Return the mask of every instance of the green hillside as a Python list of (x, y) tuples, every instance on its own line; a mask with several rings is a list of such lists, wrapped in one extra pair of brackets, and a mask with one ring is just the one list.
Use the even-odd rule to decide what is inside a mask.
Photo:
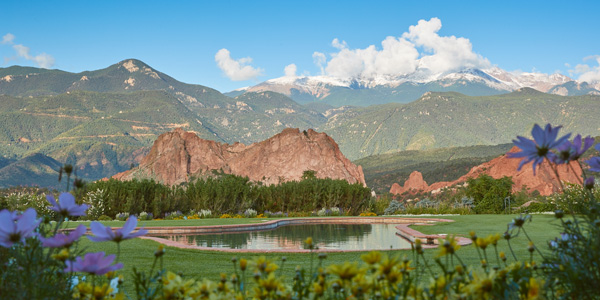
[(566, 97), (542, 93), (527, 88), (516, 92), (501, 95), (473, 97), (452, 92), (446, 93), (428, 93), (416, 101), (406, 104), (388, 104), (348, 110), (329, 119), (326, 125), (318, 129), (327, 133), (339, 144), (342, 151), (347, 157), (353, 160), (372, 155), (397, 152), (403, 150), (417, 150), (470, 145), (494, 145), (510, 142), (517, 135), (528, 136), (534, 123), (545, 124), (564, 125), (565, 130), (593, 136), (599, 135), (598, 116), (600, 112), (600, 96), (574, 96)]
[(418, 171), (422, 173), (424, 180), (430, 184), (435, 182), (455, 180), (467, 173), (471, 168), (501, 155), (509, 151), (513, 144), (503, 144), (491, 146), (475, 146), (444, 148), (425, 150), (411, 150), (394, 153), (371, 156), (354, 161), (355, 164), (362, 166), (364, 172), (367, 185), (379, 193), (388, 192), (393, 183), (403, 183), (413, 171)]
[(36, 153), (1, 168), (0, 169), (0, 188), (6, 188), (19, 185), (59, 188), (58, 175), (58, 171), (62, 164), (55, 160), (47, 156), (37, 153)]

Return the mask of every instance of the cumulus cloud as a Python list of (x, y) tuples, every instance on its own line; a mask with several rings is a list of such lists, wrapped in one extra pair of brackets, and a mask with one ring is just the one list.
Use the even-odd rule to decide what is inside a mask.
[(8, 33), (2, 37), (2, 42), (0, 42), (2, 44), (12, 45), (12, 48), (15, 50), (17, 57), (13, 57), (9, 58), (5, 57), (4, 60), (6, 64), (9, 60), (14, 60), (18, 57), (31, 61), (43, 68), (49, 68), (53, 66), (55, 61), (54, 57), (48, 54), (44, 53), (34, 56), (30, 54), (30, 48), (25, 46), (21, 44), (14, 44), (15, 37), (12, 33)]
[(321, 70), (321, 74), (324, 74), (325, 71), (324, 66), (326, 64), (327, 60), (326, 56), (324, 53), (318, 52), (315, 51), (312, 56), (313, 60), (313, 61), (320, 69)]
[(16, 44), (18, 45), (13, 45), (13, 47), (17, 53), (18, 56), (34, 62), (39, 66), (43, 68), (49, 68), (53, 66), (55, 61), (52, 56), (45, 53), (40, 54), (35, 56), (30, 55), (30, 48), (20, 44)]
[(7, 33), (7, 34), (3, 36), (1, 44), (13, 44), (13, 43), (15, 36), (13, 34), (9, 33)]
[(297, 70), (297, 66), (294, 64), (289, 64), (291, 65), (287, 65), (284, 69), (284, 73), (286, 77), (295, 77), (296, 75)]
[(491, 65), (488, 60), (472, 51), (472, 46), (469, 40), (465, 38), (452, 36), (440, 36), (438, 32), (442, 26), (441, 22), (437, 17), (428, 20), (420, 20), (416, 25), (410, 26), (408, 31), (397, 37), (390, 36), (381, 42), (381, 48), (371, 45), (363, 49), (350, 49), (347, 43), (336, 38), (330, 44), (339, 51), (331, 53), (328, 62), (326, 56), (318, 51), (313, 54), (313, 59), (316, 65), (322, 69), (322, 73), (332, 76), (344, 78), (353, 77), (365, 77), (370, 78), (380, 76), (394, 76), (410, 74), (418, 69), (427, 69), (434, 73), (441, 73), (454, 71), (464, 68), (485, 68)]
[(595, 66), (591, 66), (587, 64), (579, 64), (574, 67), (574, 69), (569, 70), (570, 73), (575, 74), (579, 74), (578, 81), (584, 81), (589, 83), (593, 83), (600, 82), (600, 55), (595, 55), (584, 58), (584, 61), (594, 60), (597, 65)]
[(234, 81), (243, 81), (253, 79), (263, 74), (263, 70), (259, 68), (255, 68), (249, 65), (252, 61), (252, 59), (248, 57), (235, 60), (231, 58), (230, 53), (227, 49), (223, 48), (218, 51), (215, 56), (215, 60), (218, 66), (225, 74), (228, 78)]

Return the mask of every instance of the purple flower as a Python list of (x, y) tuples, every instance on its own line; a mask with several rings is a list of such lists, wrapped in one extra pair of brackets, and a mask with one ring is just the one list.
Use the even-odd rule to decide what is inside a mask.
[(86, 232), (86, 226), (80, 224), (77, 228), (68, 235), (63, 234), (58, 232), (54, 237), (48, 238), (42, 238), (42, 245), (45, 247), (54, 248), (65, 247), (69, 247), (77, 240)]
[(545, 157), (553, 161), (556, 155), (550, 151), (564, 143), (570, 137), (570, 133), (562, 137), (557, 140), (558, 132), (562, 126), (552, 128), (551, 124), (547, 124), (543, 130), (537, 123), (531, 131), (534, 141), (520, 136), (517, 137), (518, 140), (513, 140), (513, 143), (522, 150), (521, 152), (509, 153), (508, 152), (507, 157), (512, 158), (523, 158), (519, 165), (518, 170), (520, 170), (523, 165), (533, 161), (533, 168), (534, 174), (537, 165), (542, 163)]
[(572, 161), (578, 160), (594, 143), (594, 138), (588, 136), (583, 139), (583, 145), (581, 135), (578, 134), (574, 139), (573, 142), (567, 141), (557, 147), (558, 155), (554, 158), (554, 162), (558, 164), (568, 163)]
[(118, 243), (124, 240), (129, 239), (135, 238), (146, 234), (147, 230), (143, 229), (143, 228), (134, 233), (131, 232), (136, 228), (137, 222), (137, 218), (134, 216), (130, 216), (122, 228), (118, 229), (114, 231), (109, 227), (105, 226), (98, 222), (93, 222), (89, 225), (92, 232), (95, 236), (87, 237), (91, 240), (95, 242), (106, 241), (114, 241)]
[(590, 169), (589, 170), (593, 172), (600, 172), (600, 157), (593, 157), (589, 160), (585, 161), (590, 167)]
[(85, 212), (89, 206), (85, 204), (79, 205), (75, 204), (75, 199), (73, 195), (69, 193), (60, 193), (58, 204), (55, 199), (52, 195), (47, 195), (46, 197), (48, 201), (52, 206), (50, 209), (56, 212), (65, 217), (70, 216), (83, 216), (87, 214)]
[(5, 209), (0, 212), (0, 246), (7, 247), (11, 247), (14, 243), (21, 242), (25, 242), (25, 239), (35, 235), (34, 231), (39, 224), (41, 220), (36, 219), (37, 215), (36, 211), (32, 208), (28, 208), (24, 213), (18, 216), (15, 212), (11, 212)]
[(105, 274), (111, 271), (115, 271), (123, 268), (123, 263), (118, 263), (114, 265), (111, 265), (115, 259), (115, 255), (105, 256), (105, 252), (97, 252), (95, 253), (89, 253), (85, 254), (84, 258), (77, 257), (75, 261), (65, 261), (67, 267), (64, 270), (64, 272), (85, 272), (90, 274), (101, 275)]
[(585, 179), (584, 184), (585, 188), (589, 189), (593, 189), (595, 184), (595, 177), (591, 176)]

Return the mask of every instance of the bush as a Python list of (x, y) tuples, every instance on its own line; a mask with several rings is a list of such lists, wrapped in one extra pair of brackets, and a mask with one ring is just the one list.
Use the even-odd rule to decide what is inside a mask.
[(488, 175), (482, 173), (477, 179), (469, 178), (467, 181), (468, 184), (465, 190), (466, 197), (473, 199), (474, 208), (473, 209), (476, 214), (496, 214), (507, 213), (505, 203), (506, 198), (510, 201), (513, 182), (510, 177), (504, 177), (499, 179), (495, 179)]
[(101, 215), (103, 216), (98, 217), (98, 221), (112, 221), (112, 218), (109, 217), (105, 215)]
[(389, 205), (384, 211), (384, 215), (390, 215), (395, 214), (399, 211), (401, 211), (405, 210), (404, 203), (400, 202), (396, 200), (392, 200), (389, 204)]

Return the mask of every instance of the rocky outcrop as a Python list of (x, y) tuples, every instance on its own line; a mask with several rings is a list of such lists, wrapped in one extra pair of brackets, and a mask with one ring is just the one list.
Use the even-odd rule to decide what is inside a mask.
[(225, 173), (246, 176), (251, 180), (271, 184), (283, 181), (300, 180), (305, 170), (316, 170), (316, 177), (321, 178), (344, 179), (351, 183), (358, 183), (366, 185), (362, 168), (353, 164), (341, 152), (336, 142), (328, 135), (310, 130), (301, 132), (297, 129), (289, 128), (274, 136), (264, 141), (248, 145), (237, 143), (230, 145), (202, 139), (191, 132), (187, 132), (179, 128), (173, 131), (160, 135), (152, 147), (149, 153), (141, 162), (137, 168), (113, 176), (113, 178), (124, 180), (147, 178), (151, 178), (168, 185), (180, 184), (193, 178), (209, 174), (214, 170), (221, 170)]
[[(532, 191), (536, 190), (542, 195), (549, 195), (560, 190), (560, 185), (549, 165), (545, 162), (538, 166), (534, 177), (531, 164), (525, 165), (519, 172), (517, 169), (521, 159), (509, 158), (505, 154), (490, 161), (474, 167), (465, 175), (455, 181), (449, 182), (440, 182), (427, 186), (419, 172), (414, 171), (402, 187), (397, 184), (392, 185), (390, 193), (399, 194), (409, 191), (433, 192), (445, 187), (447, 187), (464, 182), (469, 178), (476, 178), (482, 174), (486, 174), (497, 179), (506, 176), (511, 176), (514, 183), (512, 191), (518, 191), (525, 187)], [(565, 165), (558, 166), (558, 171), (560, 178), (563, 182), (578, 183), (579, 178), (581, 178), (582, 170), (576, 162), (572, 162), (569, 166)], [(514, 147), (508, 152), (518, 152), (520, 148)], [(421, 178), (422, 182), (418, 182), (417, 178)], [(416, 178), (412, 182), (411, 178)]]
[(391, 188), (390, 193), (397, 194), (403, 194), (407, 192), (411, 193), (415, 193), (421, 191), (427, 191), (429, 187), (426, 182), (425, 182), (421, 173), (417, 171), (413, 171), (409, 176), (409, 177), (405, 182), (403, 187), (396, 183), (393, 184)]

